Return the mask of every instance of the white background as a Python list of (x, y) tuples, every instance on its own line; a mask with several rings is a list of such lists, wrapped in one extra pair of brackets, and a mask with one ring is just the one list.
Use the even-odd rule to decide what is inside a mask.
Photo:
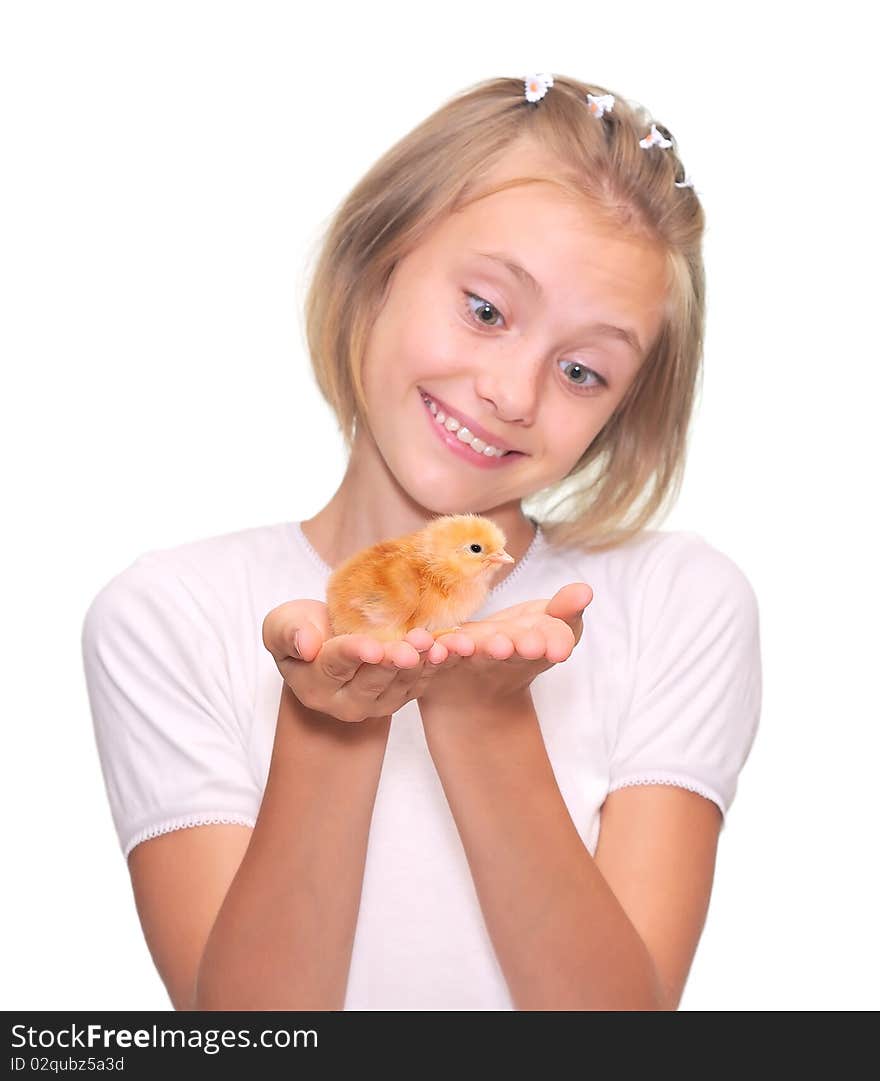
[(867, 78), (875, 60), (865, 5), (642, 3), (444, 3), (431, 8), (343, 4), (153, 2), (5, 3), (0, 10), (0, 344), (2, 348), (4, 768), (3, 1009), (171, 1008), (143, 938), (103, 788), (82, 673), (79, 636), (86, 607), (102, 585), (146, 550), (314, 514), (334, 492), (344, 466), (343, 444), (311, 378), (302, 329), (301, 303), (314, 246), (337, 203), (384, 150), (461, 88), (485, 78), (548, 71), (598, 83), (644, 105), (672, 131), (707, 212), (708, 328), (704, 377), (683, 497), (661, 528), (695, 530), (739, 563), (759, 597), (764, 665), (763, 721), (720, 843), (713, 898), (681, 1009), (877, 1009), (877, 979), (878, 588), (877, 584), (877, 97)]

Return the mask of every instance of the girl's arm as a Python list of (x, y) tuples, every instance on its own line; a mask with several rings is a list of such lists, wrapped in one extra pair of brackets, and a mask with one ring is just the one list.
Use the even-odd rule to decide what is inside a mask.
[(196, 975), (209, 933), (249, 843), (253, 828), (244, 824), (206, 823), (169, 831), (136, 844), (128, 855), (128, 864), (138, 915), (149, 951), (175, 1010), (194, 1010)]
[(341, 1010), (343, 1006), (361, 892), (370, 824), (390, 726), (390, 716), (374, 717), (356, 724), (340, 721), (303, 706), (285, 682), (282, 691), (274, 747), (263, 800), (248, 847), (211, 930), (199, 965), (193, 1008), (197, 1010)]
[[(675, 1010), (700, 932), (712, 876), (681, 873), (697, 859), (713, 861), (719, 824), (717, 808), (693, 793), (679, 794), (690, 801), (687, 816), (667, 792), (658, 797), (666, 809), (650, 822), (643, 816), (641, 836), (617, 832), (627, 840), (627, 853), (607, 847), (615, 866), (630, 861), (630, 869), (614, 872), (626, 895), (638, 897), (638, 929), (579, 836), (557, 785), (529, 690), (496, 705), (455, 712), (424, 700), (420, 703), (426, 739), (463, 843), (486, 924), (517, 1010)], [(664, 814), (688, 818), (690, 825), (674, 839), (664, 836)], [(645, 793), (614, 793), (616, 800), (645, 800)], [(655, 847), (664, 854), (663, 864), (650, 856)]]

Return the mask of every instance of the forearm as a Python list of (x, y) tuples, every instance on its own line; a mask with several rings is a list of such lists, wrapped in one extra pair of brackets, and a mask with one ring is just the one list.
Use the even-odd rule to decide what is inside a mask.
[(342, 1010), (359, 907), (370, 825), (391, 718), (375, 718), (359, 723), (342, 722), (304, 707), (285, 683), (282, 693), (272, 758), (263, 800), (247, 852), (226, 896), (208, 940), (200, 965), (195, 1009)]
[(474, 709), (456, 717), (420, 702), (427, 742), (461, 837), (484, 918), (516, 1010), (638, 1010), (659, 1008), (656, 978), (650, 954), (578, 834), (560, 792), (546, 751), (530, 693), (491, 709)]

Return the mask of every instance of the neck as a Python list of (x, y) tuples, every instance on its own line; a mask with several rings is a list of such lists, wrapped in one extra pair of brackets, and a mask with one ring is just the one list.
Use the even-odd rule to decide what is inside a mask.
[[(358, 453), (356, 446), (349, 459), (345, 475), (331, 500), (314, 516), (300, 523), (309, 542), (326, 564), (333, 569), (355, 553), (378, 542), (422, 529), (439, 513), (458, 513), (452, 509), (432, 510), (419, 505), (391, 478), (383, 461), (378, 468), (375, 455)], [(519, 501), (479, 512), (502, 529), (507, 539), (505, 547), (517, 562), (503, 567), (493, 578), (493, 587), (505, 578), (519, 562), (533, 541), (536, 531), (535, 524), (523, 513)]]

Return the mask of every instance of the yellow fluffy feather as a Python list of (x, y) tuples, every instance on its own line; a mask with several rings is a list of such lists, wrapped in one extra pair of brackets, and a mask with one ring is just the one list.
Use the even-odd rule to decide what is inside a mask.
[(457, 628), (482, 606), (499, 567), (516, 561), (505, 551), (506, 535), (489, 519), (474, 514), (441, 516), (421, 530), (382, 542), (356, 553), (333, 571), (326, 588), (328, 614), (333, 634), (366, 633), (382, 641), (401, 640), (412, 628), (423, 627), (435, 636)]

